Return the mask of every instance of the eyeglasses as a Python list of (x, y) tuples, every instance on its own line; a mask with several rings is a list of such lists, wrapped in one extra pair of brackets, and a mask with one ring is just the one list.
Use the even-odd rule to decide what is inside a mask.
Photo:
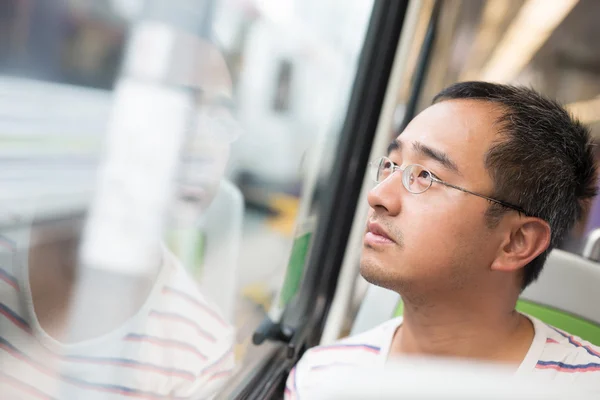
[(434, 182), (438, 183), (451, 188), (480, 197), (503, 206), (517, 211), (525, 215), (529, 215), (524, 209), (518, 206), (477, 193), (468, 190), (443, 181), (437, 178), (423, 166), (417, 164), (409, 165), (404, 168), (397, 165), (392, 161), (386, 157), (381, 157), (380, 159), (369, 164), (374, 174), (374, 182), (381, 183), (396, 171), (402, 171), (402, 181), (403, 185), (410, 193), (419, 194), (424, 192), (430, 188)]

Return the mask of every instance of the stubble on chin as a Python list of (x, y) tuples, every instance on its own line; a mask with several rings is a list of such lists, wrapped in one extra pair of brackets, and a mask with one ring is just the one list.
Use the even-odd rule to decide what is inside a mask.
[(402, 298), (404, 303), (409, 303), (413, 307), (423, 307), (427, 305), (427, 300), (425, 295), (418, 290), (418, 285), (415, 285), (411, 280), (401, 276), (397, 272), (395, 273), (392, 266), (385, 266), (368, 259), (361, 259), (360, 270), (361, 276), (369, 283), (398, 293)]

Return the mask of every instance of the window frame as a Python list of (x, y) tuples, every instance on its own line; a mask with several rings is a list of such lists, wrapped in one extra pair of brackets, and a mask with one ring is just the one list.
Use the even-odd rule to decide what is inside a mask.
[(317, 225), (307, 257), (304, 274), (298, 292), (285, 309), (281, 320), (276, 325), (292, 333), (272, 343), (266, 344), (264, 358), (253, 367), (251, 372), (234, 384), (225, 397), (239, 399), (270, 399), (281, 398), (287, 375), (306, 349), (318, 344), (323, 331), (328, 312), (333, 300), (363, 181), (392, 71), (393, 64), (408, 8), (409, 0), (378, 0), (374, 3), (355, 78), (331, 173), (319, 204)]

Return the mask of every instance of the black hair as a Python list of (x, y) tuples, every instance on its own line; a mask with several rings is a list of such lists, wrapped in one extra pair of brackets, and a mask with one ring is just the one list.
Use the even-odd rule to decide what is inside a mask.
[[(524, 267), (522, 290), (538, 278), (549, 252), (558, 245), (582, 216), (584, 208), (596, 194), (596, 169), (589, 129), (572, 116), (558, 103), (529, 88), (483, 82), (461, 82), (444, 89), (434, 97), (433, 103), (446, 100), (461, 99), (471, 99), (494, 103), (500, 106), (502, 114), (496, 122), (501, 137), (490, 147), (484, 158), (484, 163), (494, 182), (494, 196), (499, 199), (522, 207), (528, 215), (537, 217), (547, 221), (551, 229), (550, 247)], [(493, 203), (489, 208), (486, 216), (490, 226), (494, 226), (508, 209)]]

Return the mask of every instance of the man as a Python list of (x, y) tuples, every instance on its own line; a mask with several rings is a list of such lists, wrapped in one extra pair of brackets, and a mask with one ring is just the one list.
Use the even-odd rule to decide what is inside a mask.
[(584, 204), (596, 194), (594, 162), (588, 129), (569, 116), (561, 106), (529, 89), (481, 82), (466, 82), (453, 85), (436, 96), (431, 106), (418, 115), (390, 146), (387, 155), (373, 165), (377, 184), (367, 195), (370, 208), (361, 260), (361, 274), (367, 281), (400, 293), (404, 304), (403, 317), (391, 320), (365, 333), (345, 339), (336, 344), (309, 350), (290, 374), (286, 388), (286, 398), (310, 398), (309, 393), (317, 393), (322, 371), (350, 365), (371, 366), (383, 365), (389, 358), (411, 355), (460, 358), (512, 365), (518, 375), (530, 373), (550, 379), (598, 386), (600, 379), (600, 348), (515, 311), (515, 305), (520, 292), (539, 276), (549, 251), (560, 241), (582, 214)]
[[(175, 398), (204, 399), (213, 397), (221, 389), (232, 372), (234, 364), (233, 348), (235, 331), (211, 302), (202, 295), (179, 261), (163, 246), (157, 243), (152, 252), (153, 259), (143, 275), (77, 265), (83, 219), (79, 218), (61, 221), (35, 221), (35, 209), (31, 215), (23, 216), (20, 229), (2, 233), (0, 246), (0, 397), (10, 399), (111, 399), (134, 398), (152, 399)], [(196, 140), (185, 147), (183, 165), (177, 179), (179, 194), (175, 208), (184, 210), (189, 223), (193, 223), (212, 200), (224, 171), (230, 139), (226, 133), (207, 129), (213, 120), (199, 117), (207, 104), (215, 111), (214, 99), (231, 94), (231, 82), (224, 60), (215, 47), (204, 41), (196, 44), (202, 69), (198, 80), (204, 89), (194, 114), (198, 120)], [(211, 152), (202, 154), (202, 166), (193, 165), (196, 157), (210, 145)], [(220, 119), (228, 112), (219, 109)]]

